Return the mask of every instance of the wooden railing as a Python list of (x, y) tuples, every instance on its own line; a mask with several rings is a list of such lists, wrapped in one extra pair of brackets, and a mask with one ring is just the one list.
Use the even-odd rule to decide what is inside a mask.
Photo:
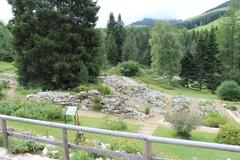
[[(70, 160), (69, 155), (69, 148), (72, 148), (84, 151), (98, 154), (106, 156), (111, 157), (136, 160), (164, 160), (164, 158), (153, 157), (152, 148), (152, 143), (172, 144), (173, 145), (188, 146), (200, 148), (220, 150), (228, 151), (233, 152), (240, 152), (240, 146), (227, 145), (203, 142), (192, 141), (175, 139), (150, 136), (139, 134), (107, 130), (92, 128), (63, 124), (51, 122), (35, 120), (23, 118), (8, 116), (4, 115), (0, 115), (1, 124), (2, 124), (3, 145), (8, 153), (8, 141), (9, 143), (8, 136), (12, 137), (34, 141), (49, 144), (60, 146), (64, 147), (64, 156), (65, 160)], [(81, 132), (85, 132), (95, 134), (111, 136), (126, 138), (131, 139), (135, 139), (145, 141), (145, 155), (137, 155), (112, 151), (82, 146), (74, 144), (68, 142), (68, 134), (66, 133), (70, 130)], [(58, 141), (52, 140), (45, 138), (32, 136), (8, 131), (6, 122), (7, 120), (20, 122), (25, 123), (56, 128), (62, 129), (62, 141)]]

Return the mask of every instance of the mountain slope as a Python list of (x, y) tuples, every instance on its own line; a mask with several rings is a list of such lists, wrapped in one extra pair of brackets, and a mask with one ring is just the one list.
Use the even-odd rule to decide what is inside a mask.
[(227, 14), (227, 10), (230, 3), (231, 2), (227, 1), (211, 9), (210, 9), (203, 13), (199, 15), (188, 19), (184, 21), (180, 20), (171, 19), (169, 20), (164, 20), (148, 18), (144, 18), (143, 20), (135, 22), (127, 26), (134, 27), (150, 27), (154, 26), (157, 22), (168, 22), (172, 24), (172, 25), (176, 25), (181, 27), (185, 27), (188, 29), (193, 29), (198, 27), (201, 26), (207, 25), (219, 19)]
[(137, 21), (127, 26), (132, 27), (151, 27), (155, 25), (156, 23), (161, 22), (168, 22), (172, 24), (173, 25), (174, 25), (178, 24), (182, 22), (182, 20), (172, 19), (166, 20), (168, 19), (164, 20), (157, 19), (147, 18), (142, 19), (144, 20), (138, 21)]
[(207, 25), (219, 19), (220, 19), (227, 14), (227, 10), (230, 3), (229, 1), (228, 1), (224, 3), (207, 11), (200, 15), (190, 18), (179, 24), (177, 25), (185, 27), (188, 29), (193, 29), (197, 27)]

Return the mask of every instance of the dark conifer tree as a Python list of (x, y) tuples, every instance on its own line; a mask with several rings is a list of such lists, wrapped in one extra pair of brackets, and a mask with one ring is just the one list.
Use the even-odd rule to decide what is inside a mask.
[(94, 28), (96, 24), (99, 7), (91, 0), (54, 1), (44, 0), (39, 1), (33, 0), (9, 0), (9, 3), (13, 6), (14, 18), (13, 32), (15, 39), (15, 45), (17, 53), (17, 64), (19, 79), (20, 83), (27, 86), (35, 86), (42, 87), (45, 89), (54, 89), (58, 88), (65, 89), (74, 87), (82, 83), (90, 82), (94, 81), (99, 73), (99, 55), (97, 51), (99, 44), (98, 32)]
[(196, 64), (196, 73), (197, 81), (199, 85), (199, 89), (202, 89), (203, 87), (203, 83), (205, 75), (206, 75), (205, 70), (205, 61), (206, 45), (206, 38), (204, 34), (202, 32), (199, 37), (199, 39), (197, 43), (196, 50), (195, 60)]
[(189, 88), (189, 84), (195, 79), (196, 69), (195, 63), (193, 55), (191, 55), (189, 51), (188, 51), (184, 57), (181, 62), (181, 71), (180, 76), (182, 80), (182, 85), (185, 87)]
[(214, 93), (216, 89), (220, 84), (221, 80), (221, 75), (220, 77), (221, 71), (221, 64), (219, 60), (218, 61), (217, 56), (219, 53), (218, 46), (216, 40), (215, 28), (211, 28), (211, 32), (210, 32), (206, 42), (207, 42), (206, 47), (207, 48), (205, 56), (205, 72), (206, 74), (204, 79), (206, 87)]
[[(122, 50), (123, 44), (125, 40), (126, 35), (124, 27), (124, 24), (121, 18), (121, 16), (119, 13), (118, 20), (116, 21), (113, 13), (110, 13), (110, 14), (107, 26), (107, 35), (106, 39), (109, 39), (109, 35), (111, 40), (112, 39), (114, 41), (112, 42), (117, 44), (113, 44), (112, 43), (111, 47), (112, 45), (111, 50), (107, 50), (109, 62), (113, 65), (115, 65), (119, 63), (117, 62), (121, 62), (122, 58)], [(117, 53), (110, 53), (112, 49), (113, 50)], [(114, 50), (112, 47), (115, 46), (117, 47)], [(115, 55), (114, 56), (114, 57), (111, 56)], [(109, 43), (108, 45), (110, 45)], [(109, 47), (108, 49), (110, 49)], [(110, 41), (109, 42), (110, 44)]]
[(124, 22), (122, 21), (121, 14), (120, 15), (119, 13), (118, 18), (116, 25), (116, 40), (118, 52), (118, 61), (120, 62), (122, 59), (122, 50), (124, 42), (126, 38), (126, 32), (124, 26)]

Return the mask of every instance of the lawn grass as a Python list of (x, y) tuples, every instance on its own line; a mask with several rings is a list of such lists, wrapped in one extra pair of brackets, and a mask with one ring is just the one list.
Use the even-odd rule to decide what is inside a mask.
[(27, 88), (20, 85), (17, 85), (16, 90), (16, 94), (21, 97), (24, 97), (29, 94), (35, 94), (43, 90), (39, 88)]
[[(50, 136), (50, 135), (57, 139), (62, 139), (62, 137), (61, 133), (62, 133), (61, 129), (60, 129), (49, 127), (35, 125), (24, 123), (17, 122), (11, 121), (7, 121), (7, 123), (8, 127), (16, 129), (19, 132), (30, 131), (34, 134), (37, 134), (43, 136)], [(80, 120), (81, 126), (97, 128), (104, 128), (105, 122), (105, 120), (103, 119), (98, 118), (80, 117)], [(96, 135), (92, 134), (85, 134), (87, 138), (92, 139), (96, 139), (101, 141), (105, 143), (107, 143), (111, 142), (111, 138), (109, 138), (109, 136)], [(140, 126), (135, 124), (129, 123), (127, 123), (127, 129), (122, 131), (128, 132), (132, 132), (135, 133), (139, 130)], [(68, 137), (70, 142), (74, 142), (74, 140), (76, 133), (75, 131), (68, 131)], [(62, 123), (63, 123), (63, 121), (57, 121), (55, 122)], [(68, 124), (73, 124), (73, 122), (68, 122)]]
[(0, 72), (12, 72), (16, 71), (16, 69), (13, 64), (14, 63), (9, 63), (0, 61)]
[(177, 80), (175, 83), (172, 83), (168, 82), (168, 80), (161, 79), (160, 77), (154, 77), (154, 76), (150, 69), (142, 69), (142, 73), (138, 76), (132, 77), (136, 81), (144, 84), (151, 89), (154, 90), (168, 94), (175, 96), (176, 95), (183, 95), (194, 98), (203, 98), (214, 99), (218, 99), (217, 95), (212, 94), (210, 91), (206, 90), (198, 91), (200, 90), (195, 90), (187, 88), (182, 87)]
[[(169, 157), (173, 157), (178, 160), (178, 159), (185, 160), (191, 160), (194, 158), (198, 160), (225, 160), (229, 159), (234, 160), (239, 160), (240, 158), (240, 153), (235, 153), (223, 151), (210, 150), (191, 147), (177, 146), (173, 145), (159, 144), (154, 144), (154, 153), (157, 155), (163, 155)], [(216, 134), (202, 132), (198, 132), (194, 131), (192, 134), (191, 140), (197, 141), (210, 142), (215, 142)], [(171, 138), (175, 138), (180, 139), (180, 137), (176, 136), (175, 132), (171, 129), (162, 127), (159, 127), (154, 133), (155, 136)]]
[[(181, 159), (182, 160), (192, 160), (193, 157), (195, 157), (199, 160), (227, 160), (229, 157), (232, 160), (239, 160), (240, 153), (233, 153), (222, 151), (209, 150), (190, 147), (176, 146), (172, 145), (160, 144), (153, 144), (153, 150), (155, 155), (160, 156), (175, 158), (177, 160)], [(40, 126), (29, 124), (10, 121), (7, 121), (8, 127), (17, 129), (17, 131), (31, 131), (36, 134), (44, 136), (49, 135), (53, 136), (57, 139), (62, 139), (61, 133), (63, 132), (59, 129), (47, 127)], [(81, 126), (100, 128), (104, 128), (104, 119), (96, 118), (81, 117), (80, 120)], [(199, 141), (211, 142), (215, 142), (216, 134), (207, 133), (199, 132), (193, 132), (192, 136), (192, 140)], [(123, 138), (119, 138), (101, 135), (90, 134), (86, 133), (85, 135), (88, 139), (92, 139), (99, 140), (105, 143), (110, 143), (119, 140), (123, 140)], [(181, 139), (177, 137), (172, 129), (160, 127), (153, 133), (156, 136)], [(127, 123), (128, 127), (125, 131), (130, 132), (137, 133), (140, 126), (135, 124)], [(133, 144), (137, 145), (144, 150), (144, 141), (134, 140), (128, 139), (129, 142), (130, 140)], [(74, 142), (76, 131), (68, 131), (68, 137), (70, 142)], [(71, 124), (74, 122), (70, 122), (67, 124)], [(57, 122), (64, 123), (59, 121)]]

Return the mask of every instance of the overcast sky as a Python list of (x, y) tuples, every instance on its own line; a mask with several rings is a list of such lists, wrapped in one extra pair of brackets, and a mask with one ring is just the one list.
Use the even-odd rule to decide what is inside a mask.
[[(143, 19), (144, 17), (160, 19), (186, 19), (202, 13), (207, 10), (220, 4), (228, 0), (98, 0), (98, 4), (101, 8), (99, 12), (99, 16), (98, 27), (105, 27), (109, 16), (109, 12), (113, 12), (117, 18), (117, 16), (120, 12), (122, 14), (122, 18), (126, 25), (136, 21)], [(6, 23), (12, 16), (11, 10), (11, 6), (8, 5), (7, 0), (0, 0), (0, 20)]]

